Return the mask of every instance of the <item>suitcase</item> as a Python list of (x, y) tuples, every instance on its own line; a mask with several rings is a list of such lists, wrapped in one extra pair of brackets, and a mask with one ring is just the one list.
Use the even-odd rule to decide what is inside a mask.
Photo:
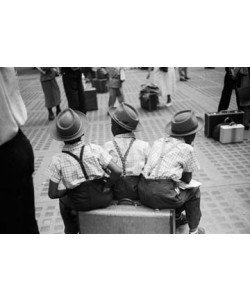
[(220, 128), (220, 136), (219, 141), (223, 144), (229, 143), (233, 143), (242, 142), (244, 137), (244, 126), (241, 124), (235, 124), (231, 125), (222, 125)]
[(204, 132), (206, 137), (212, 137), (214, 128), (217, 125), (221, 123), (225, 120), (225, 118), (229, 117), (233, 120), (232, 121), (238, 124), (243, 124), (243, 122), (244, 112), (239, 110), (233, 110), (231, 111), (225, 111), (215, 112), (205, 113), (205, 125)]
[(98, 110), (97, 97), (96, 92), (96, 88), (88, 88), (88, 89), (84, 91), (85, 97), (85, 107), (86, 111), (89, 111)]
[(96, 79), (93, 79), (92, 84), (94, 88), (95, 86), (97, 93), (106, 93), (107, 91), (107, 79), (100, 79), (94, 78)]
[(153, 111), (157, 110), (158, 99), (158, 95), (155, 93), (145, 93), (140, 95), (140, 103), (142, 108), (148, 111)]
[(175, 233), (175, 210), (154, 210), (137, 204), (130, 200), (128, 204), (115, 203), (104, 209), (93, 210), (88, 212), (78, 212), (79, 219), (80, 234), (171, 234)]

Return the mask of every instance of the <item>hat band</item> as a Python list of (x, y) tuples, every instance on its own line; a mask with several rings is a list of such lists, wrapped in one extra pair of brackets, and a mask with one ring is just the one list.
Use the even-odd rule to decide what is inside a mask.
[(113, 114), (113, 118), (118, 124), (119, 125), (124, 128), (131, 131), (136, 129), (137, 125), (138, 125), (138, 121), (137, 123), (135, 127), (135, 128), (131, 128), (131, 127), (125, 124), (120, 121), (119, 120), (116, 116), (117, 115)]
[(197, 129), (198, 127), (198, 122), (196, 125), (195, 123), (193, 127), (185, 128), (181, 127), (183, 128), (174, 128), (174, 126), (172, 126), (172, 132), (178, 134), (184, 134), (189, 132), (193, 132), (192, 131)]

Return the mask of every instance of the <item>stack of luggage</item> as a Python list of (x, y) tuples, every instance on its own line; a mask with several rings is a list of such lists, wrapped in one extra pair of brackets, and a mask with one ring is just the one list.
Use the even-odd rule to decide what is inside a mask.
[(151, 83), (152, 84), (143, 84), (141, 87), (141, 89), (139, 97), (141, 105), (142, 108), (148, 111), (155, 111), (157, 108), (158, 103), (159, 105), (159, 96), (160, 92), (159, 88), (155, 85)]

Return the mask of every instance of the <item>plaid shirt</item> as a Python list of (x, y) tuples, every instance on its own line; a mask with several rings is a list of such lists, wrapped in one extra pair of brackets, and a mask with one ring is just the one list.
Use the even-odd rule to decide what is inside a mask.
[[(79, 185), (83, 182), (86, 181), (79, 163), (72, 157), (65, 153), (61, 153), (54, 156), (53, 157), (48, 169), (49, 175), (49, 179), (54, 182), (58, 183), (62, 182), (67, 189), (72, 189)], [(112, 158), (101, 146), (93, 144), (85, 145), (83, 156), (83, 160), (86, 171), (89, 176), (89, 180), (93, 180), (95, 179), (104, 177), (106, 174), (104, 170), (108, 165)], [(72, 145), (66, 145), (63, 147), (63, 151), (67, 151), (72, 153), (79, 157), (80, 155), (80, 151), (85, 142), (81, 141), (77, 143)]]
[[(135, 139), (135, 140), (131, 147), (126, 160), (125, 167), (127, 176), (138, 176), (141, 174), (144, 167), (147, 161), (147, 159), (150, 149), (150, 147), (148, 143), (141, 140)], [(136, 138), (135, 137), (134, 133), (128, 133), (124, 134), (117, 135), (113, 138), (117, 143), (123, 157), (128, 148), (132, 138)], [(114, 145), (113, 140), (105, 143), (104, 147), (113, 158), (113, 160), (116, 164), (122, 168), (122, 162), (120, 158)]]
[(163, 141), (165, 141), (165, 148), (163, 154), (163, 158), (159, 170), (157, 178), (165, 179), (169, 178), (177, 182), (180, 181), (183, 172), (193, 172), (201, 167), (196, 157), (193, 147), (180, 140), (170, 137), (166, 138), (162, 138), (154, 142), (154, 143), (149, 155), (148, 160), (143, 172), (144, 177), (149, 178), (156, 178), (157, 162), (160, 156), (161, 156)]

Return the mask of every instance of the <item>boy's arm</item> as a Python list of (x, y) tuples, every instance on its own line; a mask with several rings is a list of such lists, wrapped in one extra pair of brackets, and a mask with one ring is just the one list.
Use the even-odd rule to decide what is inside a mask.
[(118, 166), (117, 165), (113, 160), (111, 160), (107, 167), (107, 168), (110, 172), (110, 183), (111, 185), (116, 183), (116, 182), (120, 177), (122, 173), (122, 169)]
[(48, 194), (51, 199), (55, 199), (60, 198), (66, 195), (67, 193), (67, 189), (59, 190), (58, 187), (59, 183), (56, 183), (51, 180), (49, 182), (49, 187)]

